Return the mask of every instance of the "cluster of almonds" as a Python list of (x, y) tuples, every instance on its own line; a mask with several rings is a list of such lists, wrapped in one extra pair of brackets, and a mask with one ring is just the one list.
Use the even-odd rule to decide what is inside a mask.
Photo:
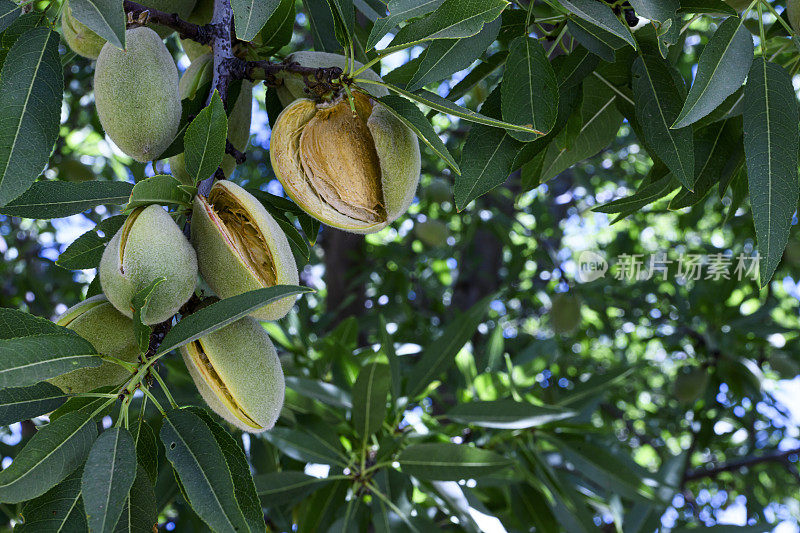
[[(136, 208), (106, 246), (98, 272), (103, 293), (71, 308), (56, 321), (86, 337), (99, 352), (136, 363), (139, 352), (134, 336), (132, 298), (160, 278), (167, 280), (155, 286), (140, 319), (149, 326), (170, 320), (194, 294), (199, 275), (220, 299), (265, 287), (298, 284), (298, 270), (285, 233), (252, 194), (228, 180), (215, 182), (207, 197), (198, 194), (193, 201), (190, 241), (160, 204)], [(415, 134), (381, 105), (355, 86), (349, 96), (343, 92), (321, 101), (304, 97), (304, 81), (297, 75), (283, 73), (279, 96), (285, 107), (273, 128), (270, 153), (273, 169), (289, 195), (305, 212), (326, 224), (352, 232), (375, 233), (402, 215), (413, 199), (420, 175), (420, 152)], [(207, 47), (186, 45), (193, 61), (179, 81), (176, 66), (159, 33), (147, 27), (127, 29), (125, 51), (112, 46), (72, 17), (67, 4), (61, 24), (68, 44), (79, 54), (96, 59), (94, 85), (96, 108), (105, 132), (122, 151), (140, 162), (155, 160), (172, 143), (180, 123), (182, 98), (191, 98), (211, 77), (212, 62)], [(181, 348), (183, 359), (200, 393), (215, 412), (244, 431), (259, 432), (273, 427), (284, 398), (284, 377), (276, 351), (260, 320), (279, 320), (294, 306), (294, 295), (265, 306), (242, 319)], [(84, 392), (105, 385), (119, 385), (126, 376), (123, 368), (107, 363), (97, 369), (79, 370), (51, 380), (70, 393)], [(243, 151), (249, 138), (252, 83), (245, 80), (229, 120), (228, 141)], [(305, 51), (287, 59), (310, 67), (345, 66), (345, 57)], [(169, 158), (173, 175), (186, 185), (194, 185), (181, 155)], [(208, 23), (210, 2), (202, 0), (188, 19)], [(234, 168), (234, 160), (227, 155), (222, 167), (227, 177)], [(380, 81), (373, 72), (364, 75)]]

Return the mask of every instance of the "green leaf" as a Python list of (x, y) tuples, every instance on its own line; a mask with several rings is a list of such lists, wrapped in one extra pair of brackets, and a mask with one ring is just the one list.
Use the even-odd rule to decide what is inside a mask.
[(318, 400), (323, 403), (339, 408), (350, 409), (353, 405), (350, 396), (347, 392), (332, 384), (323, 381), (315, 380), (294, 376), (285, 376), (286, 387), (304, 396)]
[(637, 14), (638, 14), (653, 21), (664, 22), (675, 17), (680, 4), (678, 0), (630, 0), (630, 2)]
[(126, 498), (134, 482), (137, 467), (135, 446), (132, 436), (127, 429), (115, 427), (102, 432), (91, 448), (83, 470), (81, 485), (84, 506), (90, 530), (95, 531), (113, 531), (122, 513)]
[(766, 286), (780, 261), (787, 242), (793, 216), (798, 204), (798, 150), (800, 142), (798, 134), (798, 105), (790, 76), (782, 67), (759, 58), (755, 60), (749, 74), (744, 97), (744, 141), (751, 205), (755, 226), (760, 259), (759, 267), (761, 287)]
[(334, 24), (334, 30), (337, 40), (344, 49), (349, 49), (351, 45), (354, 41), (353, 38), (355, 27), (355, 16), (353, 0), (326, 0), (332, 13)]
[(507, 467), (513, 464), (512, 460), (490, 451), (466, 445), (447, 443), (424, 443), (411, 445), (403, 450), (397, 458), (403, 473), (425, 480), (457, 481), (463, 479), (473, 478), (487, 475)]
[(148, 305), (152, 294), (156, 287), (157, 287), (168, 280), (163, 276), (155, 279), (147, 286), (135, 293), (131, 301), (130, 307), (133, 311), (134, 331), (139, 348), (142, 352), (146, 352), (149, 348), (149, 338), (152, 331), (151, 327), (144, 324), (141, 317), (147, 313)]
[[(457, 209), (461, 211), (473, 200), (505, 182), (512, 170), (517, 156), (523, 144), (512, 137), (508, 131), (491, 127), (481, 124), (476, 124), (471, 129), (466, 138), (462, 152), (461, 174), (456, 176), (454, 186), (454, 197)], [(487, 115), (500, 115), (502, 88), (505, 82), (493, 90), (480, 109)]]
[(392, 396), (396, 401), (402, 394), (402, 382), (400, 372), (400, 363), (395, 349), (393, 340), (387, 328), (386, 321), (382, 313), (379, 316), (379, 329), (381, 348), (388, 360), (391, 373), (391, 384)]
[(94, 405), (66, 414), (40, 428), (16, 456), (10, 466), (0, 472), (0, 502), (16, 503), (38, 497), (45, 493), (64, 479), (84, 462), (97, 436), (97, 427), (92, 417)]
[(126, 20), (124, 9), (119, 1), (111, 0), (70, 0), (69, 5), (71, 12), (74, 17), (111, 44), (121, 49), (125, 49), (126, 44), (125, 40)]
[(230, 471), (234, 485), (236, 499), (250, 527), (250, 531), (266, 532), (266, 526), (262, 509), (247, 459), (241, 446), (231, 435), (228, 431), (213, 419), (207, 410), (196, 407), (190, 407), (192, 412), (202, 419), (211, 431), (225, 458), (227, 466)]
[(253, 41), (257, 35), (280, 4), (280, 0), (231, 0), (231, 6), (233, 10), (234, 25), (236, 30), (236, 37), (241, 40), (246, 41)]
[(196, 182), (208, 178), (219, 168), (225, 152), (228, 124), (225, 108), (218, 92), (215, 90), (210, 102), (192, 121), (187, 128), (184, 141), (186, 171), (194, 178)]
[(177, 473), (191, 507), (205, 523), (214, 530), (223, 531), (239, 530), (248, 531), (248, 525), (235, 497), (235, 487), (223, 453), (212, 432), (200, 417), (186, 409), (174, 409), (166, 413), (160, 434), (165, 450), (166, 456)]
[(691, 190), (695, 187), (693, 133), (691, 128), (670, 129), (680, 111), (683, 99), (675, 77), (671, 71), (673, 67), (659, 56), (645, 55), (636, 59), (633, 64), (633, 87), (635, 98), (637, 118), (642, 128), (646, 143), (655, 151), (655, 155), (661, 159), (684, 186)]
[[(83, 234), (70, 244), (60, 255), (56, 263), (63, 268), (74, 270), (98, 268), (106, 245), (121, 227), (127, 218), (125, 215), (116, 215), (103, 220), (92, 229)], [(103, 236), (98, 235), (98, 231), (103, 231)]]
[(26, 387), (13, 387), (0, 390), (0, 426), (7, 426), (13, 423), (29, 419), (49, 413), (64, 403), (67, 397), (62, 390), (46, 382), (42, 382)]
[(102, 363), (91, 343), (77, 335), (69, 334), (49, 334), (0, 340), (0, 388), (27, 386), (80, 368), (97, 367)]
[(509, 400), (490, 401), (462, 403), (457, 405), (447, 413), (447, 417), (461, 423), (496, 429), (522, 429), (536, 427), (570, 418), (576, 415), (576, 411), (554, 406), (541, 406)]
[(615, 138), (623, 119), (615, 105), (619, 96), (596, 77), (590, 76), (583, 81), (583, 93), (580, 110), (581, 124), (576, 137), (572, 142), (568, 142), (569, 132), (567, 128), (559, 134), (545, 151), (539, 181), (544, 182), (554, 177), (574, 164), (594, 155), (609, 145)]
[(185, 190), (181, 189), (181, 182), (170, 175), (157, 175), (138, 182), (133, 188), (125, 210), (132, 210), (136, 208), (153, 204), (165, 205), (169, 204), (174, 205), (188, 206), (191, 205), (191, 196)]
[(424, 143), (428, 145), (435, 154), (446, 162), (446, 164), (457, 174), (461, 173), (458, 165), (449, 151), (433, 128), (431, 124), (425, 116), (414, 103), (394, 95), (389, 95), (378, 99), (394, 116), (400, 120), (414, 132)]
[(159, 449), (158, 440), (154, 431), (149, 423), (142, 417), (133, 424), (131, 424), (130, 430), (136, 447), (137, 461), (148, 476), (151, 482), (155, 483), (158, 475), (158, 461)]
[(425, 15), (433, 11), (441, 5), (444, 0), (389, 0), (387, 7), (388, 11), (387, 17), (376, 20), (368, 38), (366, 46), (367, 51), (373, 49), (384, 36), (392, 30), (400, 23), (413, 18), (417, 18)]
[(291, 40), (295, 18), (295, 4), (294, 0), (280, 0), (279, 4), (272, 13), (261, 31), (262, 47), (269, 49), (276, 50), (288, 44)]
[(45, 28), (33, 28), (16, 41), (9, 51), (0, 74), (0, 122), (3, 126), (0, 130), (0, 206), (4, 206), (27, 190), (45, 168), (59, 131), (63, 85), (62, 69), (58, 51), (60, 37), (57, 33)]
[(484, 24), (492, 21), (498, 17), (508, 4), (507, 0), (445, 0), (437, 9), (428, 15), (405, 26), (400, 30), (387, 48), (381, 52), (403, 49), (407, 47), (409, 43), (413, 43), (436, 39), (451, 39), (469, 37), (475, 35), (482, 29)]
[(502, 84), (502, 117), (504, 121), (538, 130), (541, 134), (525, 133), (509, 130), (509, 135), (519, 141), (528, 142), (533, 140), (552, 129), (557, 117), (559, 100), (558, 85), (555, 74), (542, 46), (537, 39), (521, 35), (512, 41)]
[(381, 363), (370, 363), (362, 368), (353, 387), (353, 399), (352, 424), (359, 435), (366, 439), (380, 429), (386, 415), (386, 405), (387, 397), (391, 383), (391, 375), (389, 366)]
[(155, 495), (153, 485), (144, 467), (138, 463), (134, 482), (127, 495), (120, 519), (113, 533), (139, 533), (152, 532), (157, 526), (158, 519)]
[(594, 208), (595, 211), (606, 213), (619, 213), (613, 222), (616, 222), (638, 211), (645, 206), (663, 198), (679, 187), (679, 183), (662, 163), (656, 163), (635, 193), (626, 197), (615, 200)]
[(218, 301), (184, 318), (173, 327), (163, 340), (157, 355), (163, 355), (172, 350), (228, 325), (260, 308), (284, 297), (311, 292), (313, 290), (306, 287), (279, 285), (255, 290)]
[(77, 333), (67, 328), (58, 325), (48, 320), (14, 309), (4, 308), (0, 308), (0, 339), (10, 339), (18, 337), (23, 337), (52, 334), (71, 335), (77, 336)]
[(346, 466), (347, 458), (342, 451), (318, 435), (298, 430), (281, 427), (275, 427), (268, 432), (264, 433), (266, 439), (285, 454), (294, 459), (300, 461), (333, 465)]
[(265, 505), (269, 507), (278, 506), (302, 499), (331, 481), (325, 478), (317, 478), (298, 471), (279, 471), (255, 476), (254, 480), (257, 492)]
[(309, 20), (310, 29), (313, 39), (315, 50), (336, 53), (341, 53), (341, 46), (338, 42), (334, 33), (334, 22), (332, 13), (326, 1), (318, 0), (303, 0), (303, 5), (308, 16)]
[(408, 83), (407, 90), (413, 92), (428, 84), (442, 80), (461, 70), (468, 68), (495, 41), (500, 28), (500, 18), (484, 25), (483, 29), (476, 35), (468, 38), (439, 40), (432, 42), (421, 56), (421, 60), (418, 68)]
[(127, 201), (134, 186), (128, 182), (112, 181), (67, 182), (43, 180), (34, 183), (31, 188), (17, 198), (0, 209), (0, 213), (7, 215), (38, 219), (48, 219), (61, 218), (77, 214), (100, 205), (121, 205)]
[(426, 387), (452, 364), (455, 357), (466, 342), (470, 340), (478, 326), (483, 319), (490, 303), (496, 296), (490, 295), (481, 300), (459, 317), (451, 322), (437, 339), (423, 350), (421, 358), (414, 366), (408, 381), (409, 390), (407, 395), (414, 397), (421, 393)]
[(565, 7), (572, 13), (584, 20), (589, 22), (603, 29), (625, 41), (635, 49), (637, 48), (636, 42), (627, 26), (620, 21), (614, 13), (610, 6), (604, 3), (593, 0), (559, 0), (561, 4)]
[(706, 116), (719, 106), (744, 83), (753, 61), (753, 37), (744, 25), (744, 21), (736, 17), (729, 17), (719, 27), (703, 50), (699, 60), (695, 81), (679, 115), (672, 128), (681, 128), (692, 124)]
[(560, 88), (563, 90), (579, 85), (587, 76), (594, 72), (599, 63), (599, 58), (588, 50), (581, 46), (577, 46), (570, 54), (558, 57), (564, 58), (559, 62), (558, 58), (553, 63)]
[(43, 531), (54, 532), (79, 532), (87, 531), (88, 527), (81, 497), (81, 470), (78, 469), (60, 483), (41, 496), (27, 502), (24, 506), (21, 513), (25, 521), (14, 528), (14, 533), (39, 533)]
[(722, 0), (680, 0), (680, 7), (678, 11), (679, 14), (691, 13), (704, 14), (714, 14), (737, 15), (736, 10)]
[(21, 13), (21, 9), (19, 5), (9, 0), (0, 0), (0, 32), (4, 31), (7, 28), (14, 22)]
[(615, 35), (596, 25), (574, 16), (570, 16), (567, 20), (569, 32), (577, 41), (595, 55), (610, 63), (616, 62), (616, 52), (629, 44)]
[(733, 117), (712, 125), (695, 130), (695, 172), (697, 176), (694, 192), (683, 189), (670, 201), (669, 209), (679, 209), (699, 203), (715, 185), (726, 179), (730, 179), (734, 173), (738, 170), (744, 161), (744, 153), (742, 141), (742, 117)]
[(647, 472), (622, 453), (616, 452), (608, 444), (589, 440), (584, 437), (579, 439), (570, 437), (557, 438), (547, 433), (546, 437), (567, 460), (575, 465), (577, 471), (603, 488), (617, 494), (636, 500), (653, 499), (653, 487), (658, 485), (657, 481)]

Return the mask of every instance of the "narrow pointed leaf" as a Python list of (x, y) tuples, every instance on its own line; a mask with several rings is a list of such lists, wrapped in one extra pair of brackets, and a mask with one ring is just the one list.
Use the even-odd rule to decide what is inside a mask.
[(571, 12), (582, 19), (602, 28), (630, 44), (633, 48), (637, 48), (636, 42), (627, 26), (620, 21), (609, 6), (604, 3), (593, 0), (560, 0), (560, 3)]
[(800, 143), (798, 132), (799, 113), (795, 94), (790, 76), (782, 67), (759, 58), (755, 60), (749, 74), (744, 99), (744, 142), (751, 204), (755, 226), (760, 260), (759, 269), (762, 288), (768, 283), (780, 261), (787, 242), (793, 216), (798, 204), (798, 150)]
[(137, 467), (134, 441), (129, 431), (123, 428), (112, 428), (103, 432), (92, 446), (83, 471), (81, 484), (84, 506), (91, 531), (106, 532), (113, 531), (122, 513), (128, 493), (134, 482)]
[(4, 206), (27, 190), (45, 168), (59, 131), (63, 85), (63, 76), (58, 50), (60, 35), (46, 28), (34, 28), (22, 35), (9, 50), (0, 73), (0, 131), (0, 206)]
[(635, 8), (636, 13), (653, 21), (664, 22), (675, 17), (680, 4), (678, 0), (630, 0), (631, 5)]
[(121, 49), (125, 49), (125, 36), (126, 22), (125, 13), (122, 5), (119, 1), (111, 0), (70, 0), (69, 6), (73, 16), (111, 44)]
[(0, 32), (4, 31), (7, 28), (18, 18), (21, 13), (21, 9), (18, 4), (9, 0), (2, 0), (0, 3)]
[(158, 522), (156, 500), (153, 485), (142, 465), (138, 464), (134, 482), (127, 495), (121, 516), (115, 528), (113, 533), (142, 533), (154, 531), (157, 527)]
[(387, 328), (386, 321), (382, 313), (379, 317), (379, 323), (380, 327), (379, 331), (382, 351), (386, 356), (388, 360), (391, 373), (391, 389), (393, 398), (396, 400), (402, 395), (402, 381), (400, 373), (400, 362), (396, 353), (392, 337)]
[[(464, 143), (461, 164), (462, 173), (456, 177), (454, 187), (454, 197), (457, 209), (462, 210), (473, 200), (505, 182), (513, 168), (515, 160), (523, 144), (512, 137), (508, 131), (491, 127), (481, 124), (476, 124), (471, 129)], [(487, 115), (500, 114), (501, 89), (505, 82), (499, 88), (494, 90), (481, 107), (481, 111)]]
[(97, 436), (97, 427), (92, 417), (92, 406), (64, 415), (42, 427), (38, 431), (17, 455), (9, 467), (0, 472), (0, 502), (15, 503), (35, 498), (45, 493), (64, 479), (84, 462)]
[(165, 448), (166, 456), (177, 473), (190, 505), (200, 518), (214, 530), (221, 531), (247, 531), (247, 523), (234, 495), (234, 484), (223, 453), (208, 426), (196, 414), (184, 409), (176, 409), (166, 413), (160, 435)]
[(221, 164), (225, 150), (228, 124), (224, 106), (218, 92), (215, 91), (210, 103), (197, 115), (187, 127), (184, 142), (186, 170), (197, 182), (207, 178), (213, 174)]
[(14, 309), (4, 308), (0, 308), (0, 339), (10, 339), (20, 337), (51, 334), (74, 335), (78, 334), (67, 328), (60, 326), (49, 320)]
[(706, 116), (719, 106), (744, 83), (753, 61), (753, 37), (744, 25), (744, 21), (736, 17), (729, 17), (719, 27), (703, 50), (699, 60), (697, 72), (694, 83), (673, 128), (681, 128), (692, 124)]
[(354, 407), (349, 393), (334, 385), (326, 382), (293, 376), (285, 376), (286, 386), (287, 387), (304, 396), (315, 399), (323, 403), (339, 408), (348, 409)]
[(170, 175), (156, 175), (137, 182), (130, 193), (130, 198), (124, 209), (131, 210), (143, 206), (154, 204), (167, 205), (181, 205), (186, 206), (191, 204), (191, 196), (185, 191), (181, 189), (181, 182)]
[(459, 167), (452, 155), (439, 137), (426, 117), (414, 103), (394, 95), (389, 95), (378, 99), (391, 113), (405, 124), (416, 133), (420, 140), (427, 144), (436, 155), (443, 159), (454, 172), (460, 173)]
[(452, 364), (456, 355), (471, 337), (484, 317), (490, 302), (495, 296), (491, 295), (481, 300), (461, 316), (454, 320), (446, 327), (441, 336), (424, 349), (420, 360), (415, 364), (409, 377), (409, 397), (415, 397)]
[(164, 354), (172, 350), (228, 325), (256, 310), (272, 302), (288, 296), (306, 293), (313, 291), (306, 287), (278, 285), (248, 292), (216, 302), (184, 318), (173, 327), (163, 340), (157, 355)]
[(102, 363), (91, 343), (76, 335), (60, 334), (41, 335), (0, 340), (0, 388), (26, 386), (85, 367), (98, 367)]
[(346, 458), (341, 451), (327, 443), (324, 439), (318, 438), (309, 433), (282, 427), (276, 427), (263, 435), (267, 440), (284, 453), (295, 460), (316, 463), (345, 466)]
[(118, 181), (104, 181), (70, 182), (41, 180), (36, 182), (25, 192), (20, 196), (0, 209), (1, 214), (37, 219), (49, 219), (62, 218), (81, 213), (100, 205), (122, 205), (127, 201), (134, 187), (131, 183)]
[(388, 16), (375, 21), (367, 41), (366, 50), (368, 51), (375, 47), (380, 40), (400, 23), (410, 19), (420, 17), (429, 13), (437, 8), (442, 4), (443, 0), (390, 0), (387, 7), (388, 11)]
[(67, 478), (44, 494), (26, 503), (21, 513), (26, 521), (14, 528), (14, 533), (38, 533), (44, 531), (62, 533), (77, 531), (87, 531), (88, 527), (83, 507), (81, 495), (81, 470), (78, 469)]
[(423, 443), (409, 446), (400, 453), (397, 459), (403, 472), (421, 479), (430, 480), (455, 481), (487, 475), (512, 465), (513, 461), (494, 452), (466, 445), (447, 443)]
[(692, 190), (694, 185), (694, 158), (693, 133), (691, 128), (670, 129), (680, 111), (683, 100), (672, 73), (670, 65), (661, 57), (652, 55), (645, 55), (635, 60), (633, 66), (633, 87), (636, 104), (636, 115), (645, 136), (645, 141), (685, 187)]
[(507, 0), (445, 0), (437, 9), (425, 17), (412, 22), (402, 28), (385, 50), (398, 49), (404, 48), (407, 43), (438, 39), (450, 39), (467, 37), (475, 35), (482, 29), (484, 24), (497, 18), (508, 5)]
[[(502, 86), (502, 116), (504, 121), (515, 124), (529, 127), (544, 133), (550, 132), (557, 118), (559, 98), (558, 85), (554, 71), (545, 54), (544, 49), (537, 39), (525, 36), (519, 36), (511, 43)], [(541, 135), (508, 130), (512, 138), (524, 142), (530, 142)]]
[(353, 400), (352, 425), (365, 440), (381, 427), (386, 415), (386, 403), (391, 383), (391, 375), (389, 366), (381, 363), (371, 363), (361, 369), (358, 377), (353, 387)]
[(327, 484), (330, 480), (314, 477), (299, 471), (279, 471), (255, 476), (254, 480), (257, 492), (267, 506), (274, 506), (295, 501), (308, 495)]
[(29, 419), (49, 413), (57, 408), (67, 400), (65, 393), (57, 387), (46, 382), (42, 382), (26, 387), (13, 387), (0, 390), (0, 426), (6, 426), (13, 423)]
[(484, 427), (502, 429), (521, 429), (535, 427), (576, 416), (576, 412), (568, 409), (552, 406), (540, 406), (508, 400), (492, 401), (463, 403), (456, 406), (447, 413), (447, 417), (458, 422)]
[(237, 38), (244, 41), (253, 41), (256, 36), (280, 4), (280, 0), (231, 0), (231, 7), (233, 11), (235, 29)]

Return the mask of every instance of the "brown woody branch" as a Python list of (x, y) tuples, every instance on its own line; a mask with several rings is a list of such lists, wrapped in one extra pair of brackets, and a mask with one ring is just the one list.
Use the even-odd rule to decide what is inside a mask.
[(216, 28), (213, 24), (199, 25), (191, 23), (180, 18), (177, 13), (168, 13), (128, 0), (124, 0), (123, 4), (125, 12), (135, 20), (139, 19), (143, 13), (147, 13), (146, 18), (148, 22), (166, 26), (176, 31), (180, 34), (181, 38), (193, 40), (201, 44), (210, 44), (216, 33)]
[(794, 455), (800, 455), (800, 448), (796, 448), (788, 451), (776, 451), (758, 456), (748, 457), (722, 464), (712, 468), (699, 468), (686, 473), (684, 480), (688, 481), (700, 479), (708, 477), (714, 477), (723, 472), (735, 471), (744, 468), (767, 462), (782, 462), (787, 461), (789, 456)]

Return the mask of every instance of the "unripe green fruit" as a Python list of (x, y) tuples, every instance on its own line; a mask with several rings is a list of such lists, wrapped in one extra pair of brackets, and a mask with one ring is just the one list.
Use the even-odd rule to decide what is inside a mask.
[[(206, 24), (210, 22), (213, 14), (213, 0), (198, 0), (193, 10), (186, 20), (195, 24), (202, 25)], [(180, 41), (183, 48), (190, 61), (193, 62), (198, 58), (211, 52), (210, 46), (201, 44), (189, 39), (181, 39)]]
[(674, 384), (674, 395), (681, 403), (688, 404), (693, 403), (699, 399), (704, 394), (707, 387), (708, 377), (707, 371), (701, 367), (684, 367), (679, 371)]
[(165, 210), (158, 204), (133, 210), (122, 227), (109, 242), (103, 254), (99, 269), (101, 287), (109, 300), (120, 312), (129, 317), (133, 315), (131, 301), (136, 293), (146, 288), (161, 276), (165, 281), (156, 286), (151, 295), (146, 311), (141, 318), (144, 323), (150, 325), (159, 323), (171, 318), (192, 295), (197, 281), (197, 260), (195, 252), (180, 229)]
[(128, 155), (141, 162), (153, 160), (171, 144), (177, 132), (181, 116), (181, 104), (178, 92), (178, 72), (172, 57), (160, 37), (149, 28), (139, 27), (125, 31), (127, 49), (123, 51), (106, 42), (97, 60), (94, 78), (94, 89), (97, 112), (104, 130), (119, 148)]
[[(200, 194), (195, 197), (191, 228), (191, 239), (197, 253), (199, 269), (203, 278), (219, 297), (228, 298), (249, 291), (276, 285), (297, 285), (299, 279), (297, 267), (287, 238), (278, 224), (255, 197), (234, 183), (224, 180), (215, 182), (206, 201)], [(252, 313), (253, 317), (263, 320), (276, 320), (285, 316), (294, 304), (296, 296), (290, 296), (268, 305)]]
[(796, 0), (787, 0), (786, 10), (789, 21), (791, 25), (795, 32), (800, 32), (800, 1)]
[[(250, 134), (253, 83), (247, 80), (243, 80), (238, 97), (228, 118), (228, 139), (235, 148), (241, 151), (246, 150)], [(198, 90), (212, 80), (213, 59), (211, 54), (207, 54), (193, 61), (181, 77), (179, 84), (180, 99), (193, 98)], [(172, 175), (186, 185), (194, 185), (194, 181), (185, 168), (185, 157), (183, 152), (168, 159)], [(229, 178), (235, 167), (235, 160), (229, 154), (225, 154), (221, 166), (225, 175)]]
[(351, 232), (364, 234), (377, 232), (404, 214), (413, 200), (419, 180), (421, 163), (418, 140), (414, 132), (377, 102), (357, 90), (353, 94), (354, 114), (347, 98), (342, 96), (331, 102), (317, 103), (310, 99), (297, 99), (284, 109), (278, 117), (272, 132), (270, 152), (272, 167), (287, 194), (306, 212), (327, 225)]
[(568, 335), (573, 333), (579, 327), (581, 320), (581, 302), (579, 298), (569, 293), (559, 293), (553, 297), (550, 318), (554, 331), (558, 334)]
[(61, 22), (63, 36), (69, 47), (76, 53), (82, 56), (92, 59), (97, 59), (106, 41), (73, 16), (68, 2), (64, 1)]
[(180, 348), (185, 363), (203, 399), (218, 415), (244, 431), (258, 433), (272, 428), (279, 415), (284, 400), (285, 386), (283, 373), (277, 353), (266, 331), (254, 318), (246, 317)]
[[(288, 55), (285, 61), (290, 63), (295, 62), (305, 67), (317, 68), (338, 67), (347, 70), (347, 58), (341, 55), (326, 52), (300, 51)], [(306, 86), (303, 75), (281, 71), (275, 76), (284, 82), (276, 88), (276, 93), (281, 103), (284, 107), (299, 98), (308, 98), (309, 94), (304, 91)], [(387, 96), (390, 92), (384, 87), (372, 84), (362, 84), (363, 89), (379, 97)], [(383, 81), (372, 69), (365, 69), (358, 77), (375, 81)], [(355, 65), (356, 70), (364, 66), (356, 60)]]
[(740, 12), (747, 8), (750, 4), (752, 0), (724, 0), (726, 3), (738, 12)]
[(432, 202), (437, 203), (441, 203), (453, 200), (453, 194), (449, 183), (445, 180), (441, 178), (434, 178), (428, 186), (424, 188), (425, 197)]
[(446, 243), (449, 236), (449, 231), (446, 224), (439, 220), (429, 220), (422, 222), (417, 222), (414, 226), (414, 230), (417, 237), (425, 244), (431, 247), (437, 247), (442, 246)]
[[(134, 335), (134, 325), (132, 320), (119, 313), (103, 295), (96, 295), (72, 307), (55, 320), (57, 324), (71, 329), (90, 342), (99, 354), (112, 356), (127, 362), (136, 363), (139, 351)], [(83, 368), (53, 378), (47, 381), (71, 394), (88, 392), (99, 387), (121, 384), (130, 373), (122, 366), (109, 362), (103, 362), (98, 368)]]

